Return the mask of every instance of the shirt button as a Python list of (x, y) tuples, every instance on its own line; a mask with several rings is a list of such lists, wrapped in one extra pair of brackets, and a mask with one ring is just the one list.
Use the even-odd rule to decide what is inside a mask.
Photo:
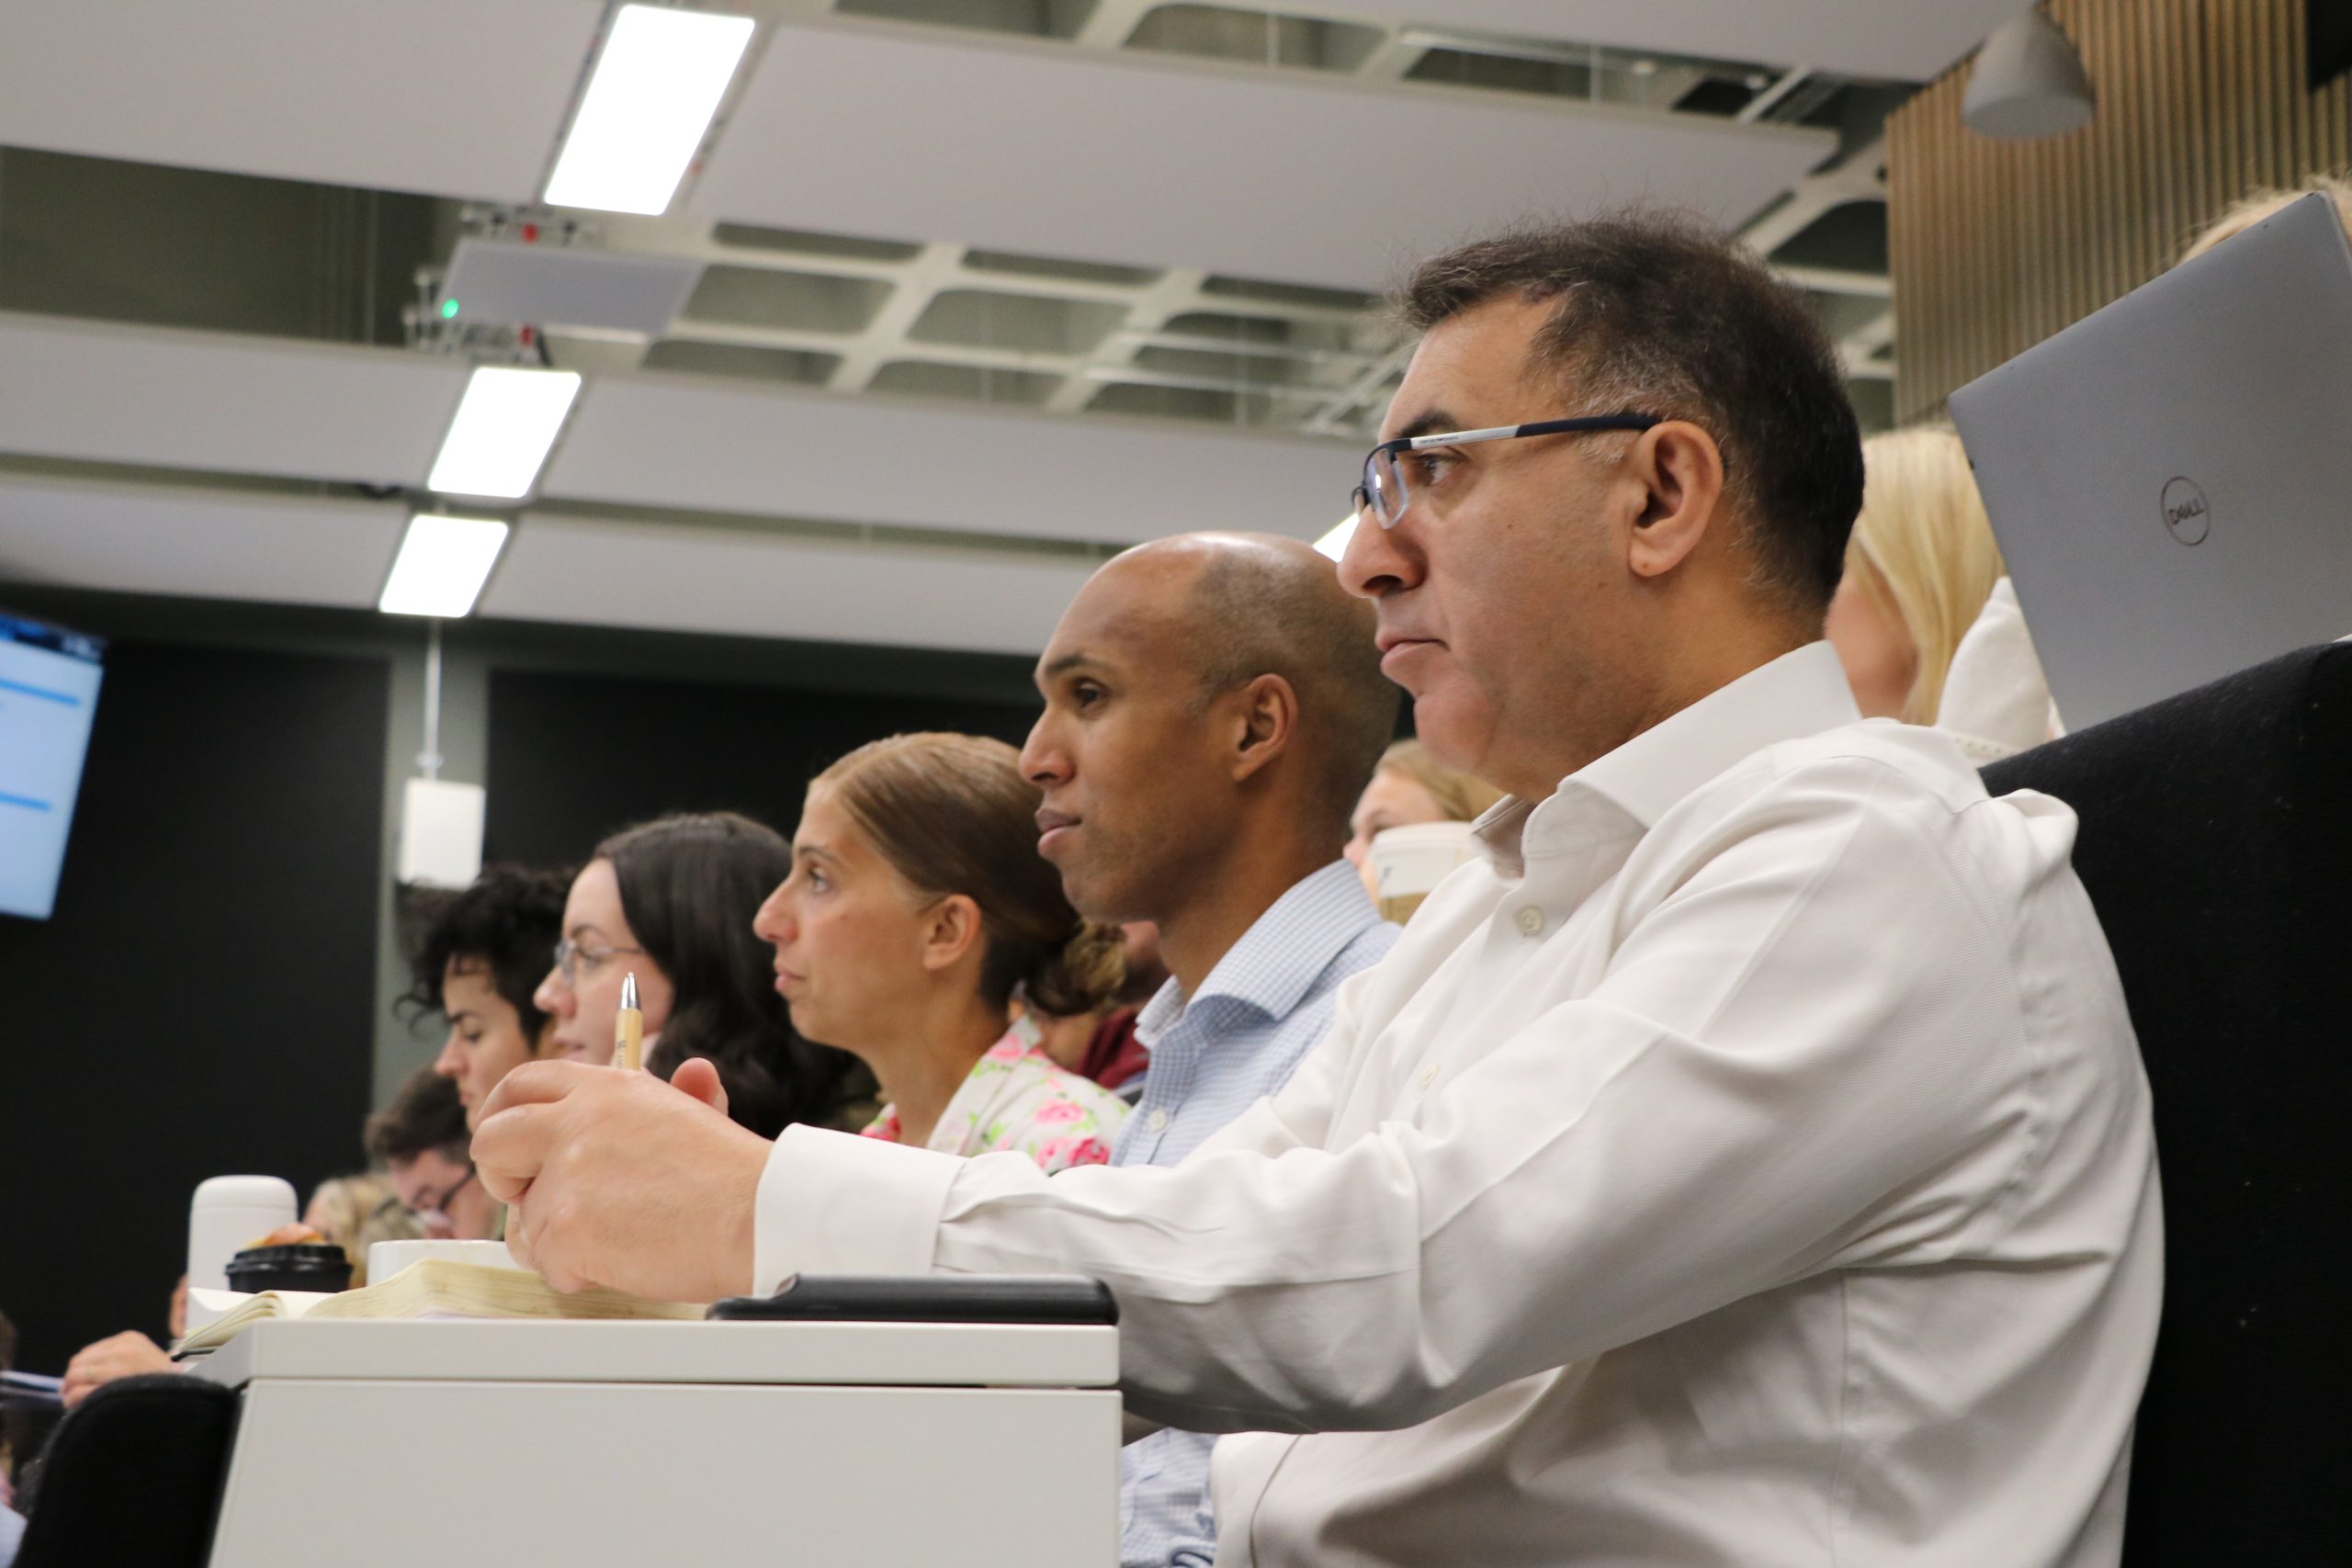
[(1168, 1111), (1163, 1108), (1152, 1110), (1145, 1121), (1148, 1130), (1156, 1133), (1164, 1130), (1170, 1119)]
[(1433, 1063), (1427, 1066), (1420, 1076), (1420, 1085), (1425, 1089), (1433, 1084), (1441, 1070), (1437, 1064)]
[(1539, 935), (1543, 931), (1547, 920), (1544, 910), (1537, 907), (1529, 906), (1520, 908), (1515, 914), (1515, 923), (1522, 934), (1532, 937)]

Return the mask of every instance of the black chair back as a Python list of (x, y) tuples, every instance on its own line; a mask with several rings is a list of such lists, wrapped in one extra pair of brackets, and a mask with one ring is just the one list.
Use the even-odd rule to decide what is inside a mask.
[(2069, 803), (2082, 820), (2074, 859), (2113, 948), (2152, 1087), (2167, 1235), (2164, 1320), (2135, 1437), (2125, 1568), (2207, 1568), (2219, 1563), (2352, 1563), (2352, 644), (2300, 651), (1985, 768), (1993, 793), (2032, 787)]
[(99, 1389), (59, 1424), (35, 1480), (29, 1519), (14, 1568), (206, 1568), (240, 1403), (236, 1392), (191, 1376), (159, 1373), (121, 1380)]

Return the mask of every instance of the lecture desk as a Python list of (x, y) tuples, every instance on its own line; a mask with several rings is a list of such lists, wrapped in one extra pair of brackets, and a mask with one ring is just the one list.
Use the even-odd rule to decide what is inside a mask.
[(1117, 1457), (1122, 1436), (1115, 1327), (1102, 1325), (803, 1322), (509, 1322), (448, 1321), (263, 1322), (190, 1367), (195, 1375), (243, 1391), (243, 1404), (210, 1559), (214, 1568), (521, 1568), (525, 1565), (858, 1568), (1102, 1568), (1118, 1561)]

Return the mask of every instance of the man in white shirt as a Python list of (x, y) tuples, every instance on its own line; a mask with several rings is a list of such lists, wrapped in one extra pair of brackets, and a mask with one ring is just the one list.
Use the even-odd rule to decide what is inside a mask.
[(662, 1085), (551, 1064), (509, 1077), (475, 1152), (549, 1279), (685, 1297), (773, 1287), (786, 1271), (1078, 1269), (1107, 1280), (1122, 1304), (1123, 1381), (1131, 1408), (1156, 1420), (1227, 1432), (1214, 1466), (1219, 1556), (1227, 1563), (2112, 1564), (2119, 1556), (2130, 1431), (2159, 1310), (2161, 1230), (2144, 1079), (2104, 937), (2069, 863), (2072, 813), (2031, 795), (1993, 801), (1947, 739), (1885, 722), (1861, 725), (1820, 626), (1860, 492), (1860, 446), (1836, 357), (1798, 297), (1726, 242), (1673, 220), (1636, 216), (1507, 235), (1427, 263), (1404, 297), (1421, 345), (1390, 408), (1340, 577), (1377, 606), (1381, 645), (1432, 752), (1513, 793), (1479, 825), (1487, 856), (1437, 890), (1387, 960), (1343, 989), (1333, 1031), (1289, 1083), (1176, 1168), (1040, 1174), (1010, 1158), (959, 1162), (795, 1128), (770, 1147)]

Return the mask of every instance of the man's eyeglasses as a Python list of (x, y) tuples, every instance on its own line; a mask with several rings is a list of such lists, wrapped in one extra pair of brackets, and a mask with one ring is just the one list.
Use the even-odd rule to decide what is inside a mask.
[(554, 965), (567, 985), (575, 983), (582, 970), (592, 974), (614, 956), (623, 953), (645, 953), (641, 946), (589, 947), (567, 938), (558, 942), (553, 949)]
[(1362, 481), (1351, 495), (1358, 513), (1371, 516), (1384, 529), (1392, 528), (1405, 513), (1414, 489), (1429, 483), (1428, 459), (1420, 455), (1432, 449), (1531, 436), (1613, 431), (1645, 431), (1663, 422), (1661, 417), (1632, 412), (1559, 419), (1396, 439), (1376, 445), (1365, 458)]
[(413, 1202), (403, 1202), (397, 1193), (383, 1200), (373, 1212), (373, 1218), (382, 1219), (402, 1210), (413, 1215), (446, 1214), (448, 1203), (477, 1178), (478, 1172), (469, 1164), (465, 1175), (437, 1193), (428, 1190), (418, 1193)]

